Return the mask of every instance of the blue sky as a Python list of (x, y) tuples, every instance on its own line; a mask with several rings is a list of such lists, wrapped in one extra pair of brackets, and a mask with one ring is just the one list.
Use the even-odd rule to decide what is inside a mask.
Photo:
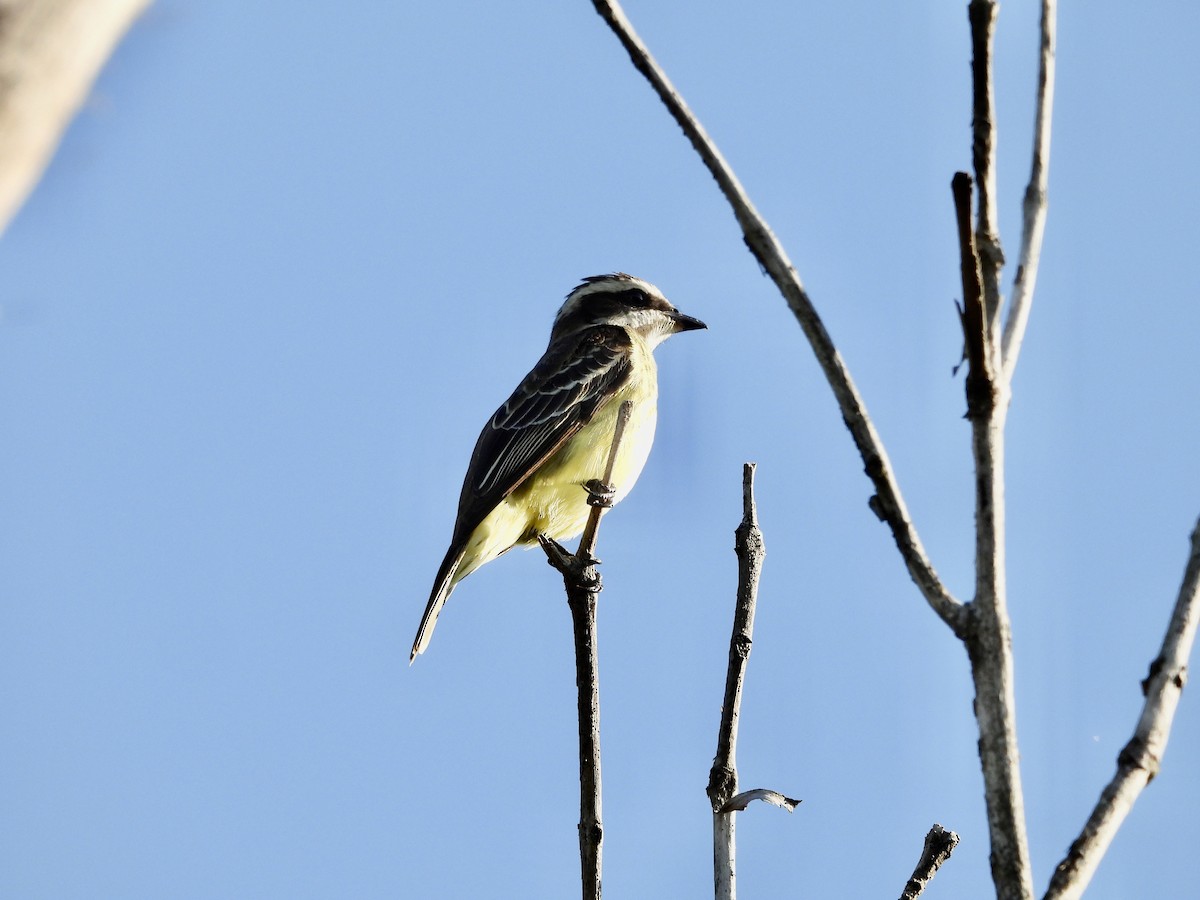
[[(429, 652), (410, 669), (406, 653), (449, 535), (461, 478), (478, 429), (542, 351), (556, 305), (581, 276), (619, 269), (650, 279), (710, 329), (662, 346), (659, 438), (641, 482), (600, 530), (606, 587), (600, 606), (607, 893), (615, 897), (706, 896), (711, 822), (703, 792), (715, 744), (732, 607), (742, 461), (759, 462), (759, 507), (768, 550), (742, 722), (740, 780), (804, 799), (794, 816), (762, 806), (739, 817), (739, 873), (744, 896), (896, 896), (933, 821), (963, 837), (928, 897), (986, 896), (987, 847), (965, 654), (919, 597), (867, 503), (871, 491), (827, 387), (783, 302), (758, 271), (712, 181), (588, 3), (341, 5), (162, 1), (152, 7), (113, 57), (42, 182), (0, 241), (0, 848), (0, 895), (23, 898), (572, 896), (577, 889), (577, 792), (570, 626), (558, 579), (536, 552), (510, 555), (464, 582), (446, 609)], [(1041, 275), (1008, 427), (1009, 572), (1023, 769), (1037, 884), (1043, 887), (1107, 780), (1140, 710), (1139, 683), (1161, 640), (1199, 507), (1200, 271), (1195, 267), (1200, 13), (1193, 5), (1095, 2), (1062, 9), (1050, 214)], [(970, 164), (966, 4), (747, 4), (725, 8), (630, 0), (627, 10), (786, 245), (867, 400), (933, 561), (960, 598), (972, 585), (971, 481), (954, 301), (959, 294), (950, 176)], [(1200, 778), (1200, 714), (1186, 693), (1163, 767), (1102, 864), (1089, 898), (1178, 897), (1194, 890)], [(1037, 4), (1003, 5), (997, 39), (1002, 238), (1015, 257), (1033, 114)]]

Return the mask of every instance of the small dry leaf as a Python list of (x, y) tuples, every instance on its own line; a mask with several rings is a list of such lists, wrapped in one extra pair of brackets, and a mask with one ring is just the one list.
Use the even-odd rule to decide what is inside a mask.
[(746, 809), (751, 801), (760, 800), (785, 809), (791, 813), (802, 801), (787, 797), (775, 791), (764, 789), (753, 789), (737, 794), (722, 807), (721, 812), (741, 811)]

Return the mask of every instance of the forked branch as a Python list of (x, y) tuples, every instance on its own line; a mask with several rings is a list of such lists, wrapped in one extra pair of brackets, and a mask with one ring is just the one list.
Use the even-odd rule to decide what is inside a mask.
[(990, 0), (972, 0), (969, 6), (973, 53), (974, 111), (974, 159), (976, 171), (977, 218), (972, 231), (970, 209), (971, 178), (964, 173), (956, 174), (952, 183), (958, 229), (963, 287), (963, 331), (969, 367), (966, 378), (967, 417), (971, 424), (975, 493), (975, 593), (964, 638), (975, 689), (974, 709), (979, 732), (978, 746), (989, 829), (992, 880), (999, 900), (1032, 900), (1033, 887), (1019, 763), (1011, 631), (1006, 595), (1004, 461), (1004, 424), (1007, 407), (1007, 385), (1001, 380), (999, 337), (996, 321), (999, 305), (999, 275), (1003, 260), (995, 227), (995, 126), (993, 110), (992, 37), (996, 8)]
[(971, 230), (971, 178), (960, 171), (952, 181), (958, 230), (964, 299), (961, 314), (968, 370), (966, 378), (967, 419), (971, 422), (975, 483), (976, 590), (967, 614), (968, 627), (963, 638), (968, 654), (975, 691), (974, 709), (979, 731), (978, 747), (984, 783), (989, 829), (993, 880), (999, 900), (1029, 900), (1032, 896), (1032, 879), (1019, 767), (1010, 625), (1006, 605), (1003, 405), (996, 403), (999, 390), (995, 375), (995, 334), (989, 324), (986, 295), (980, 275), (985, 264), (977, 248), (978, 229)]

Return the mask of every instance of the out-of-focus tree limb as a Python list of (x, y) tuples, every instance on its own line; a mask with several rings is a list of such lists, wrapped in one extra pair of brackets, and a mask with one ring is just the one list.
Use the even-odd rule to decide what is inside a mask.
[(150, 0), (0, 0), (0, 234), (5, 228), (41, 177), (68, 125), (86, 97), (100, 69), (137, 15), (147, 6)]

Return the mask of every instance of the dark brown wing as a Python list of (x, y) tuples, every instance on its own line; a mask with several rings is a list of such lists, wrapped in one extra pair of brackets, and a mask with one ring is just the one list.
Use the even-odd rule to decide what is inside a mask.
[(579, 431), (629, 377), (631, 341), (626, 331), (618, 326), (600, 325), (566, 337), (552, 344), (530, 373), (491, 418), (478, 439), (463, 486), (452, 545), (463, 544), (481, 520), (567, 440)]

